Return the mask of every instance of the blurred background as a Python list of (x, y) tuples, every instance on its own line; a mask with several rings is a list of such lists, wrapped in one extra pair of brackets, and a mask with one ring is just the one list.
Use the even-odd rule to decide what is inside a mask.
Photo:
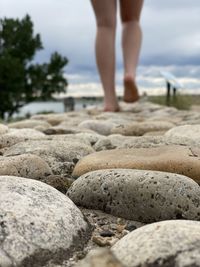
[[(19, 108), (10, 115), (14, 118), (44, 111), (64, 112), (63, 99), (67, 97), (77, 98), (76, 109), (80, 109), (94, 102), (96, 98), (101, 99), (103, 94), (96, 67), (94, 53), (95, 21), (89, 0), (17, 0), (1, 0), (0, 7), (0, 19), (10, 18), (22, 20), (28, 14), (33, 25), (33, 35), (39, 34), (42, 47), (29, 57), (29, 61), (26, 66), (34, 66), (28, 70), (27, 79), (29, 98), (24, 97)], [(143, 42), (137, 78), (140, 94), (148, 96), (150, 100), (162, 103), (166, 103), (162, 96), (166, 96), (166, 80), (176, 87), (179, 98), (174, 104), (181, 108), (187, 109), (200, 104), (199, 96), (200, 92), (200, 32), (199, 28), (200, 22), (200, 0), (171, 0), (165, 1), (145, 0), (144, 9), (142, 14)], [(116, 84), (118, 95), (122, 95), (123, 90), (122, 85), (123, 71), (120, 36), (121, 28), (119, 19), (116, 46), (117, 59), (116, 72)], [(56, 87), (56, 82), (44, 88), (38, 83), (34, 84), (34, 91), (30, 85), (38, 71), (37, 65), (41, 65), (40, 76), (45, 76), (45, 80), (51, 80), (53, 76), (49, 69), (58, 73), (56, 80), (60, 82), (57, 90), (51, 90), (52, 85)], [(2, 106), (3, 98), (8, 87), (0, 79), (0, 106)], [(34, 98), (29, 96), (37, 89), (37, 85), (41, 89), (39, 94)], [(1, 48), (0, 53), (3, 53), (3, 39), (1, 35)], [(0, 66), (1, 72), (9, 72), (9, 66), (6, 70)], [(43, 96), (44, 90), (49, 90), (49, 95)], [(51, 67), (44, 66), (44, 62), (50, 62)], [(66, 81), (62, 80), (60, 76), (65, 77)], [(56, 59), (55, 50), (58, 54)], [(3, 26), (1, 22), (1, 32)], [(4, 62), (0, 60), (2, 66)]]

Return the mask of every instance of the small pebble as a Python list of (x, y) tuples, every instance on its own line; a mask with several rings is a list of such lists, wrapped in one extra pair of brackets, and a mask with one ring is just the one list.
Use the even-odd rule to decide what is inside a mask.
[(125, 229), (131, 232), (132, 231), (136, 229), (138, 228), (135, 226), (136, 225), (131, 222), (128, 222), (125, 227)]
[(99, 234), (103, 237), (110, 237), (114, 236), (114, 233), (108, 230), (106, 231), (99, 232), (101, 233)]

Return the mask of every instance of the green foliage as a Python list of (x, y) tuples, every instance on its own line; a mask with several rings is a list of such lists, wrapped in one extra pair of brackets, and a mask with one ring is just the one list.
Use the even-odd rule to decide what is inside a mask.
[(63, 57), (56, 52), (52, 54), (49, 63), (37, 64), (33, 64), (32, 61), (37, 51), (43, 49), (41, 39), (39, 34), (34, 34), (33, 24), (31, 20), (30, 16), (26, 15), (22, 20), (16, 19), (0, 19), (0, 117), (4, 119), (6, 112), (10, 118), (13, 113), (18, 111), (20, 107), (32, 101), (40, 99), (45, 100), (51, 98), (52, 93), (64, 92), (67, 85), (67, 81), (63, 75), (63, 69), (68, 62), (67, 58)]

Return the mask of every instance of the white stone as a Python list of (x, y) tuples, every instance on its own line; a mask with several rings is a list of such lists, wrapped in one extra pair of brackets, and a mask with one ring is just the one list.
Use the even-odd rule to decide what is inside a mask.
[(113, 246), (112, 250), (116, 257), (122, 262), (125, 267), (136, 267), (141, 266), (150, 267), (154, 266), (159, 267), (171, 266), (184, 267), (200, 266), (200, 222), (195, 221), (174, 220), (170, 221), (165, 221), (144, 226), (130, 233), (119, 241)]
[(50, 186), (38, 181), (11, 176), (0, 176), (0, 262), (0, 266), (4, 267), (21, 266), (41, 267), (50, 261), (61, 264), (64, 260), (69, 258), (71, 253), (75, 250), (81, 249), (90, 236), (89, 227), (82, 214), (76, 206), (66, 196)]

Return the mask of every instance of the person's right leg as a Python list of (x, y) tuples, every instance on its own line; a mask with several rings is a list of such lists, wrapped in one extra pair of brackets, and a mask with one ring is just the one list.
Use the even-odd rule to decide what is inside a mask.
[(115, 89), (115, 43), (116, 21), (116, 15), (117, 5), (116, 0), (91, 0), (92, 5), (95, 12), (97, 25), (96, 48), (96, 58), (97, 64), (101, 79), (104, 91), (104, 111), (115, 111), (119, 110)]
[(141, 28), (139, 23), (140, 19), (140, 16), (143, 4), (143, 0), (120, 0), (121, 19), (123, 24), (122, 43), (124, 62), (124, 101), (129, 102), (134, 102), (138, 100), (139, 96), (137, 86), (135, 80), (136, 72), (139, 56), (141, 46), (142, 34)]

